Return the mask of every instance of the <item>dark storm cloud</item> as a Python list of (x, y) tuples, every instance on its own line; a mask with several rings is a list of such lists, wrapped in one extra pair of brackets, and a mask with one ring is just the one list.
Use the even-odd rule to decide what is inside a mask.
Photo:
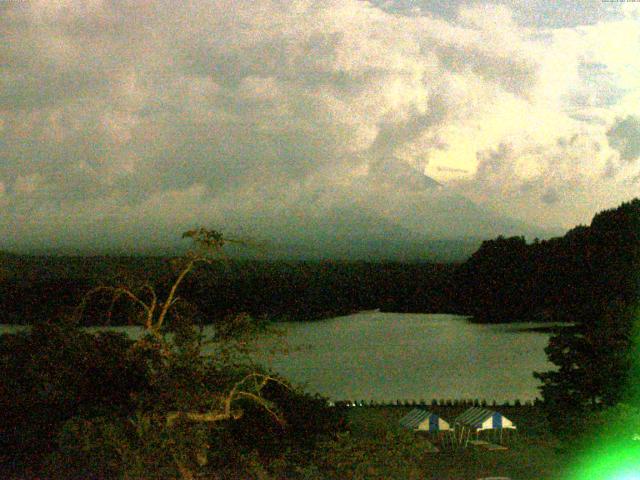
[(527, 60), (506, 57), (500, 58), (481, 51), (469, 52), (454, 47), (446, 46), (439, 50), (444, 64), (453, 71), (462, 71), (469, 69), (475, 73), (487, 79), (497, 80), (505, 90), (520, 96), (526, 96), (531, 88), (536, 82), (537, 67), (531, 59)]
[(428, 110), (424, 113), (415, 111), (410, 114), (407, 119), (393, 122), (384, 122), (379, 125), (380, 130), (375, 140), (369, 149), (373, 159), (371, 166), (373, 171), (383, 167), (386, 163), (393, 159), (394, 152), (398, 147), (416, 140), (422, 134), (431, 126), (443, 123), (448, 111), (448, 106), (442, 98), (435, 95), (431, 97)]
[(578, 65), (577, 73), (581, 79), (582, 83), (582, 88), (574, 93), (571, 102), (575, 107), (609, 107), (618, 103), (624, 96), (627, 92), (624, 89), (617, 86), (615, 76), (604, 63), (596, 62), (590, 62), (582, 60)]
[(490, 150), (477, 153), (478, 163), (476, 174), (476, 179), (482, 181), (491, 180), (497, 182), (508, 179), (504, 176), (511, 176), (512, 172), (514, 151), (513, 147), (504, 143), (499, 145), (496, 150)]
[[(545, 207), (558, 205), (566, 199), (593, 188), (595, 182), (613, 178), (620, 167), (610, 160), (602, 169), (594, 164), (602, 147), (587, 135), (575, 134), (568, 137), (557, 137), (554, 147), (536, 145), (524, 147), (502, 142), (497, 148), (478, 152), (478, 165), (474, 180), (461, 183), (463, 187), (472, 191), (491, 192), (499, 198), (525, 202), (531, 205), (541, 204)], [(595, 178), (591, 180), (590, 167), (596, 173)]]

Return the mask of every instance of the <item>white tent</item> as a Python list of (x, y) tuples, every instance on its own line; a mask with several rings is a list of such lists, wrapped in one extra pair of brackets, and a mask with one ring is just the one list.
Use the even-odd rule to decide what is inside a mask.
[(516, 428), (514, 424), (500, 413), (487, 409), (476, 407), (471, 407), (454, 419), (454, 427), (455, 433), (451, 436), (452, 444), (466, 447), (471, 435), (474, 434), (478, 437), (480, 433), (484, 431), (489, 432), (491, 437), (500, 437), (494, 439), (502, 443), (503, 437), (503, 431), (510, 431), (515, 432)]
[(424, 409), (419, 408), (415, 408), (400, 420), (400, 424), (405, 428), (416, 431), (435, 432), (445, 431), (451, 429), (449, 423), (444, 420), (437, 415)]
[(477, 432), (484, 430), (497, 429), (516, 429), (515, 425), (508, 419), (498, 412), (478, 407), (471, 407), (454, 419), (454, 423), (466, 426)]

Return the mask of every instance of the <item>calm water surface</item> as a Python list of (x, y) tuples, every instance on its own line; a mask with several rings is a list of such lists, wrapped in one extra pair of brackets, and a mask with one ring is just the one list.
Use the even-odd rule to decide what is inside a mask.
[(495, 325), (471, 324), (464, 317), (445, 314), (408, 314), (365, 312), (314, 323), (291, 323), (286, 326), (289, 344), (303, 348), (284, 357), (277, 357), (269, 362), (273, 368), (294, 382), (305, 383), (308, 391), (320, 393), (334, 399), (371, 400), (383, 401), (401, 399), (420, 400), (465, 398), (495, 400), (530, 400), (538, 397), (538, 381), (532, 377), (532, 371), (546, 371), (555, 367), (547, 361), (544, 351), (550, 334), (525, 331), (536, 324), (526, 323)]
[[(304, 385), (309, 392), (317, 392), (336, 400), (346, 399), (387, 401), (399, 399), (419, 400), (467, 398), (502, 401), (529, 400), (539, 396), (537, 388), (539, 383), (532, 375), (532, 371), (545, 371), (554, 368), (546, 359), (544, 351), (550, 334), (525, 331), (538, 324), (526, 323), (487, 325), (469, 323), (465, 317), (446, 314), (408, 314), (369, 312), (360, 313), (316, 322), (291, 322), (284, 325), (291, 352), (287, 355), (257, 354), (258, 358), (295, 383)], [(113, 328), (124, 331), (135, 337), (140, 333), (135, 327)], [(0, 333), (16, 330), (15, 326), (0, 325)], [(265, 352), (271, 344), (267, 341), (264, 346)]]

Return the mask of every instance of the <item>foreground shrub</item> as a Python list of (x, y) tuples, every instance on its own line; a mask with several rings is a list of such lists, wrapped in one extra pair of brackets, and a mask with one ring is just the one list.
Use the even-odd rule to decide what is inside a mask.
[(0, 336), (0, 408), (3, 413), (0, 417), (0, 439), (2, 451), (8, 455), (44, 452), (52, 448), (62, 424), (67, 420), (76, 416), (90, 418), (108, 413), (124, 415), (132, 411), (133, 407), (131, 392), (143, 390), (148, 380), (142, 351), (131, 350), (133, 342), (123, 334), (108, 332), (93, 334), (83, 331), (72, 323), (62, 321), (35, 325), (30, 330)]

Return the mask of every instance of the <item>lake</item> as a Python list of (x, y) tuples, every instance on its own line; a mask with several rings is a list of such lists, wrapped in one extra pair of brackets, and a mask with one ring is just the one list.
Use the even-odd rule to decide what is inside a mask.
[(491, 325), (469, 323), (465, 317), (446, 314), (410, 314), (364, 312), (312, 323), (286, 323), (287, 338), (292, 347), (305, 347), (284, 357), (277, 357), (269, 362), (273, 368), (294, 382), (305, 383), (309, 392), (318, 392), (335, 400), (374, 400), (379, 401), (449, 399), (475, 398), (498, 401), (531, 400), (539, 396), (538, 389), (539, 382), (531, 376), (533, 371), (545, 371), (555, 368), (547, 359), (544, 351), (550, 335), (545, 333), (525, 331), (530, 328), (547, 324), (519, 323)]
[[(546, 371), (555, 367), (547, 361), (544, 349), (548, 342), (549, 333), (531, 332), (526, 329), (547, 324), (519, 323), (490, 325), (469, 323), (466, 317), (446, 314), (414, 314), (382, 313), (366, 312), (314, 322), (290, 322), (283, 325), (291, 351), (287, 356), (258, 353), (257, 357), (296, 384), (304, 384), (307, 392), (317, 392), (334, 400), (370, 400), (381, 401), (479, 398), (494, 401), (532, 400), (539, 396), (537, 388), (540, 383), (531, 375), (535, 371)], [(133, 327), (112, 328), (124, 331), (135, 337), (139, 332)], [(16, 326), (0, 325), (0, 332), (15, 331)], [(265, 342), (263, 353), (269, 348), (269, 342)]]

